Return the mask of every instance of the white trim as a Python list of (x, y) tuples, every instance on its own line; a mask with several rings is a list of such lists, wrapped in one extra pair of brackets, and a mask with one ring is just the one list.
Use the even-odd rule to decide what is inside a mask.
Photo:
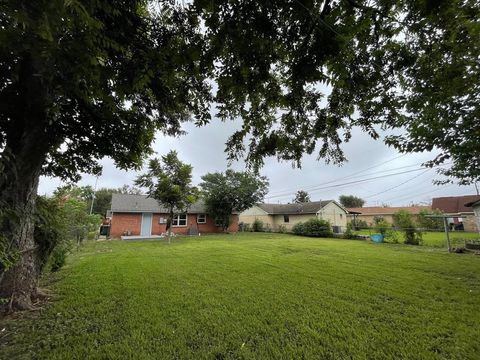
[[(346, 215), (349, 215), (349, 212), (340, 204), (337, 201), (333, 200), (325, 204), (325, 206), (324, 206), (316, 212), (317, 216), (318, 216), (322, 217), (324, 213), (323, 210), (325, 207), (332, 203), (342, 210), (343, 210)], [(369, 214), (367, 215), (372, 215), (373, 214)], [(364, 214), (366, 215), (368, 214)]]
[[(188, 223), (188, 216), (185, 212), (185, 214), (180, 214), (174, 215), (174, 218), (172, 220), (172, 227), (187, 227)], [(177, 219), (177, 223), (180, 223), (180, 216), (182, 216), (185, 215), (185, 225), (174, 225), (173, 222), (176, 217)]]
[[(197, 223), (200, 224), (206, 224), (207, 221), (206, 220), (207, 217), (205, 213), (198, 213), (197, 216)], [(199, 221), (199, 216), (202, 215), (203, 215), (204, 221)]]

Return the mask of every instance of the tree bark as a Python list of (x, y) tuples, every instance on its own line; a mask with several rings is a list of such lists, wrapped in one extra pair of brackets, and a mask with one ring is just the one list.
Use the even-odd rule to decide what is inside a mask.
[(48, 86), (42, 77), (36, 75), (40, 66), (36, 58), (26, 55), (21, 64), (17, 110), (6, 129), (6, 144), (0, 156), (0, 204), (6, 212), (0, 219), (0, 235), (7, 246), (7, 254), (16, 256), (16, 261), (13, 266), (6, 269), (4, 264), (0, 263), (0, 297), (9, 299), (8, 303), (10, 310), (32, 309), (32, 301), (36, 296), (36, 291), (42, 266), (42, 251), (35, 242), (34, 235), (35, 222), (34, 218), (38, 184), (43, 165), (50, 149), (55, 143), (53, 134), (48, 134)]
[[(26, 159), (20, 154), (14, 154), (14, 158), (4, 171), (3, 181), (0, 181), (0, 200), (8, 211), (1, 224), (0, 233), (7, 242), (8, 252), (17, 258), (15, 265), (6, 270), (1, 267), (0, 272), (0, 297), (9, 299), (10, 310), (32, 309), (32, 300), (36, 295), (36, 290), (41, 269), (41, 253), (34, 240), (34, 217), (38, 183), (43, 160), (38, 158), (38, 154), (32, 155), (31, 159)], [(32, 163), (35, 157), (38, 164)]]
[(174, 213), (172, 208), (171, 210), (170, 208), (169, 217), (167, 220), (167, 232), (168, 242), (170, 245), (171, 241), (171, 237), (173, 221)]

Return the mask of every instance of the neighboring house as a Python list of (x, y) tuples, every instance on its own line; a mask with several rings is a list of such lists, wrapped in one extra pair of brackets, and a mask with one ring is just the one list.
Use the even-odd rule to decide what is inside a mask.
[(355, 224), (355, 220), (361, 220), (366, 222), (370, 226), (375, 226), (375, 218), (381, 218), (392, 225), (394, 221), (393, 217), (395, 213), (402, 210), (406, 211), (415, 216), (416, 216), (423, 210), (431, 210), (430, 206), (409, 206), (407, 207), (371, 207), (351, 208), (347, 208), (349, 213), (348, 217), (350, 221)]
[(279, 231), (281, 225), (287, 230), (291, 230), (294, 225), (300, 222), (304, 222), (312, 218), (318, 218), (328, 220), (333, 227), (339, 227), (333, 230), (341, 232), (346, 229), (347, 221), (347, 210), (335, 201), (331, 200), (294, 204), (258, 204), (240, 214), (239, 222), (252, 225), (256, 219), (261, 220), (268, 229), (275, 231)]
[(477, 229), (480, 233), (480, 195), (477, 200), (465, 204), (464, 203), (465, 207), (472, 208), (474, 213), (477, 227)]
[(453, 216), (447, 220), (456, 226), (463, 224), (464, 231), (479, 231), (473, 209), (470, 207), (465, 206), (465, 204), (475, 202), (480, 200), (480, 196), (476, 195), (466, 195), (464, 196), (438, 197), (432, 199), (432, 209), (437, 209), (446, 214), (450, 214)]
[[(156, 200), (143, 195), (112, 194), (111, 215), (111, 225), (110, 236), (115, 237), (119, 237), (123, 235), (139, 235), (143, 236), (158, 235), (166, 232), (166, 223), (168, 215), (167, 209), (160, 206)], [(222, 227), (214, 222), (216, 221), (206, 215), (205, 207), (202, 202), (196, 202), (184, 213), (176, 214), (172, 223), (172, 233), (179, 234), (216, 233), (223, 231)], [(238, 214), (232, 214), (230, 224), (228, 231), (235, 232), (238, 230)]]

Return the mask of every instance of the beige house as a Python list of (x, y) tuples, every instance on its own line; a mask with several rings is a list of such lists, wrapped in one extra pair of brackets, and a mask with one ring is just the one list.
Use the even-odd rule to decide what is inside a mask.
[(407, 207), (373, 207), (351, 208), (347, 209), (349, 213), (348, 217), (350, 222), (351, 220), (354, 225), (357, 220), (361, 220), (366, 222), (370, 226), (375, 226), (375, 218), (381, 218), (392, 225), (394, 221), (394, 214), (401, 210), (406, 211), (415, 216), (419, 215), (422, 210), (431, 210), (430, 206), (409, 206)]
[(328, 220), (336, 232), (343, 232), (346, 228), (348, 211), (335, 201), (331, 200), (294, 204), (258, 204), (240, 214), (239, 219), (240, 223), (249, 224), (253, 224), (256, 219), (261, 220), (267, 228), (273, 231), (279, 231), (282, 225), (288, 232), (296, 224), (300, 222), (304, 222), (312, 218), (318, 218)]

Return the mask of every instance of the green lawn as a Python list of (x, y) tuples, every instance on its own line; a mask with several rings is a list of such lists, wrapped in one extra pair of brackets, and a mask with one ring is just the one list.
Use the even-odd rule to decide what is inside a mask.
[[(443, 232), (422, 232), (422, 245), (432, 247), (447, 248), (445, 233)], [(480, 240), (480, 234), (475, 232), (453, 231), (449, 233), (452, 246), (463, 246), (465, 240)], [(354, 232), (360, 235), (370, 235), (379, 232), (372, 229), (362, 230)], [(394, 231), (399, 242), (403, 243), (404, 240), (403, 233), (399, 231)], [(392, 240), (386, 239), (387, 243)]]
[(272, 359), (479, 359), (480, 350), (480, 256), (465, 254), (448, 254), (442, 249), (343, 240), (306, 238), (276, 234), (242, 234), (175, 239), (171, 245), (161, 242), (126, 242), (116, 241), (88, 244), (70, 258), (68, 266), (44, 281), (56, 294), (56, 299), (39, 314), (27, 314), (0, 322), (0, 359)]

